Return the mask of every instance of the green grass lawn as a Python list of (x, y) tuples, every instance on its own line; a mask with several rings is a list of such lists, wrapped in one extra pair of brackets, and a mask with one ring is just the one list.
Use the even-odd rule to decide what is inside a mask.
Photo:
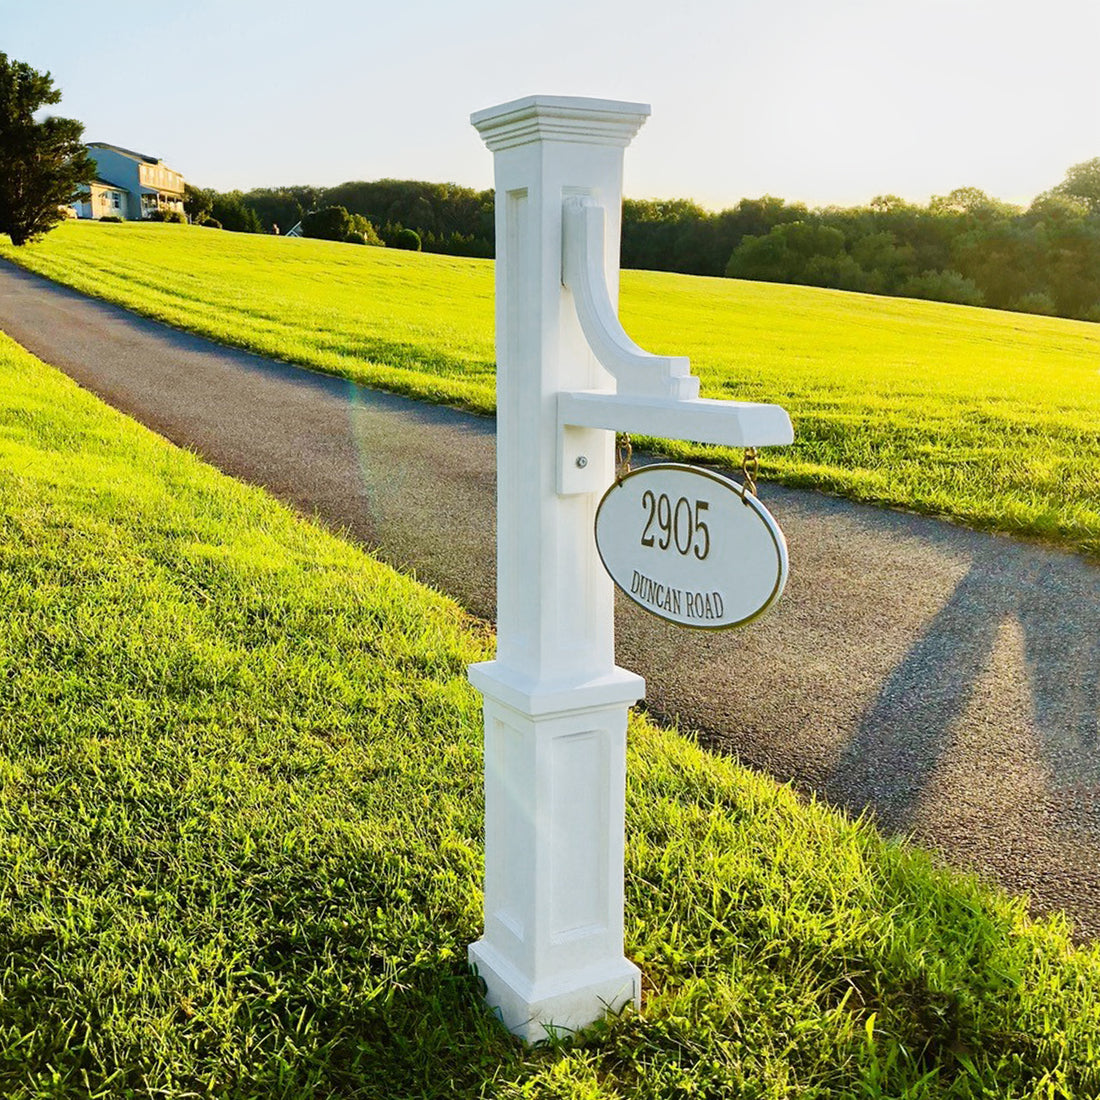
[[(1100, 554), (1100, 324), (808, 288), (642, 272), (623, 273), (621, 311), (626, 329), (649, 351), (690, 354), (705, 396), (780, 402), (795, 421), (796, 445), (764, 454), (764, 474), (795, 485), (824, 489), (862, 500), (945, 515), (976, 526), (1031, 534)], [(215, 339), (404, 393), (491, 412), (494, 404), (493, 279), (491, 262), (165, 225), (69, 223), (23, 250), (0, 244), (0, 254), (62, 282)], [(670, 453), (738, 464), (740, 455), (681, 446)]]
[(556, 1049), (522, 1049), (484, 1013), (464, 963), (465, 945), (479, 935), (482, 812), (479, 705), (463, 668), (488, 655), (492, 641), (453, 604), (127, 420), (0, 336), (0, 1095), (11, 1098), (226, 1097), (714, 1098), (1082, 1098), (1100, 1094), (1100, 948), (1076, 949), (1058, 921), (1030, 922), (1023, 906), (874, 833), (639, 718), (631, 722), (626, 860), (627, 950), (647, 975), (645, 1006)]

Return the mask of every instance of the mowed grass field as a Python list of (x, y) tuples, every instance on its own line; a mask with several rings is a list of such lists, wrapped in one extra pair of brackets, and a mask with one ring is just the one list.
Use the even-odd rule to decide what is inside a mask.
[[(621, 313), (626, 328), (648, 351), (690, 354), (705, 396), (780, 402), (792, 413), (798, 442), (763, 454), (763, 475), (872, 502), (943, 515), (980, 527), (1031, 534), (1100, 554), (1100, 325), (940, 304), (789, 286), (629, 271), (622, 276)], [(494, 405), (493, 265), (489, 262), (166, 225), (69, 223), (23, 250), (0, 243), (0, 254), (74, 287), (219, 340), (389, 389), (488, 412)], [(668, 452), (738, 466), (739, 454), (677, 445)]]
[(117, 414), (0, 335), (0, 1095), (10, 1098), (457, 1098), (916, 1098), (1085, 1099), (1100, 1095), (1100, 948), (1074, 948), (1058, 921), (1030, 922), (1022, 905), (830, 811), (636, 717), (629, 736), (626, 876), (626, 950), (646, 972), (645, 1005), (556, 1048), (523, 1049), (484, 1012), (463, 954), (480, 930), (482, 809), (479, 700), (463, 676), (466, 663), (487, 657), (491, 642), (456, 606)]

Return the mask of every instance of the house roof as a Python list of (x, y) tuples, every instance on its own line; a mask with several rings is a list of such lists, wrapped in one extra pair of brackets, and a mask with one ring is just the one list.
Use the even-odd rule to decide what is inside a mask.
[(160, 158), (144, 154), (122, 147), (108, 143), (100, 142), (92, 142), (88, 144), (88, 148), (98, 148), (110, 150), (126, 156), (138, 161), (156, 165), (162, 163)]
[[(111, 189), (125, 193), (128, 189), (118, 184), (97, 176), (90, 180), (88, 186), (88, 193), (90, 194), (92, 185)], [(86, 199), (77, 201), (88, 201)]]

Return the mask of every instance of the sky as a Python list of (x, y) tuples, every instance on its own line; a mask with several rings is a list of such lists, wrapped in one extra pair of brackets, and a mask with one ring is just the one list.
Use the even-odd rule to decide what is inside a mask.
[(817, 205), (855, 205), (888, 192), (919, 203), (964, 185), (1022, 205), (1062, 180), (1071, 165), (1100, 155), (1100, 0), (556, 0), (310, 0), (189, 0), (171, 5), (89, 5), (86, 0), (0, 0), (0, 51), (51, 74), (64, 96), (55, 113), (84, 121), (86, 140), (110, 142), (160, 157), (194, 184), (220, 190), (391, 177), (492, 187), (492, 157), (468, 122), (471, 112), (530, 94), (591, 96), (648, 103), (653, 113), (625, 154), (625, 193), (632, 198), (690, 198), (716, 210), (765, 193)]

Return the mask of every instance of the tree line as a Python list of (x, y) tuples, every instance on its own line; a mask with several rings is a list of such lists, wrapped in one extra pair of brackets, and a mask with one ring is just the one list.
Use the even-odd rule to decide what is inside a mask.
[(920, 207), (893, 196), (880, 196), (864, 207), (791, 213), (788, 207), (770, 228), (740, 237), (724, 267), (724, 275), (944, 301), (1100, 321), (1100, 157), (1070, 169), (1064, 182), (1039, 196), (1025, 209), (1001, 202), (972, 187), (959, 188)]
[[(494, 256), (494, 204), (492, 191), (479, 191), (453, 184), (383, 179), (371, 182), (355, 181), (328, 188), (303, 185), (227, 192), (188, 187), (185, 209), (195, 221), (215, 221), (224, 228), (242, 232), (285, 232), (301, 222), (307, 235), (333, 237), (327, 227), (341, 216), (330, 211), (343, 211), (371, 243), (382, 243), (390, 247), (417, 248), (443, 254), (483, 257)], [(326, 217), (311, 224), (310, 218), (322, 214)]]
[(688, 201), (623, 201), (622, 266), (818, 286), (878, 294), (905, 296), (1100, 321), (1100, 157), (1069, 168), (1063, 181), (1037, 197), (1026, 209), (996, 200), (975, 187), (961, 187), (920, 206), (893, 195), (878, 196), (865, 206), (810, 208), (769, 196), (742, 200), (736, 207), (714, 213)]
[[(1037, 197), (1026, 209), (1000, 201), (973, 187), (959, 188), (920, 206), (893, 195), (878, 196), (865, 206), (811, 208), (770, 196), (741, 200), (735, 207), (714, 213), (689, 200), (624, 200), (622, 212), (622, 263), (624, 267), (791, 283), (928, 299), (1100, 321), (1100, 157), (1070, 168), (1062, 182)], [(427, 252), (492, 258), (494, 251), (494, 192), (432, 182), (389, 180), (347, 182), (331, 188), (300, 186), (225, 193), (203, 192), (212, 214), (225, 228), (256, 232), (286, 229), (324, 208), (342, 208), (389, 246), (409, 247), (409, 230)]]
[[(771, 196), (741, 200), (736, 207), (713, 213), (688, 200), (624, 200), (622, 211), (622, 264), (626, 267), (792, 283), (930, 299), (1100, 321), (1100, 160), (1100, 156), (1070, 167), (1063, 181), (1037, 197), (1026, 209), (1002, 202), (973, 187), (961, 187), (922, 206), (886, 194), (861, 207), (812, 209)], [(187, 186), (185, 209), (192, 222), (243, 232), (284, 232), (300, 222), (308, 236), (482, 258), (494, 255), (494, 193), (446, 183), (388, 180), (347, 182), (331, 188), (300, 186), (223, 192)], [(19, 246), (49, 231), (94, 178), (95, 167), (82, 143), (83, 126), (78, 121), (34, 114), (61, 99), (51, 77), (0, 52), (0, 230)]]

